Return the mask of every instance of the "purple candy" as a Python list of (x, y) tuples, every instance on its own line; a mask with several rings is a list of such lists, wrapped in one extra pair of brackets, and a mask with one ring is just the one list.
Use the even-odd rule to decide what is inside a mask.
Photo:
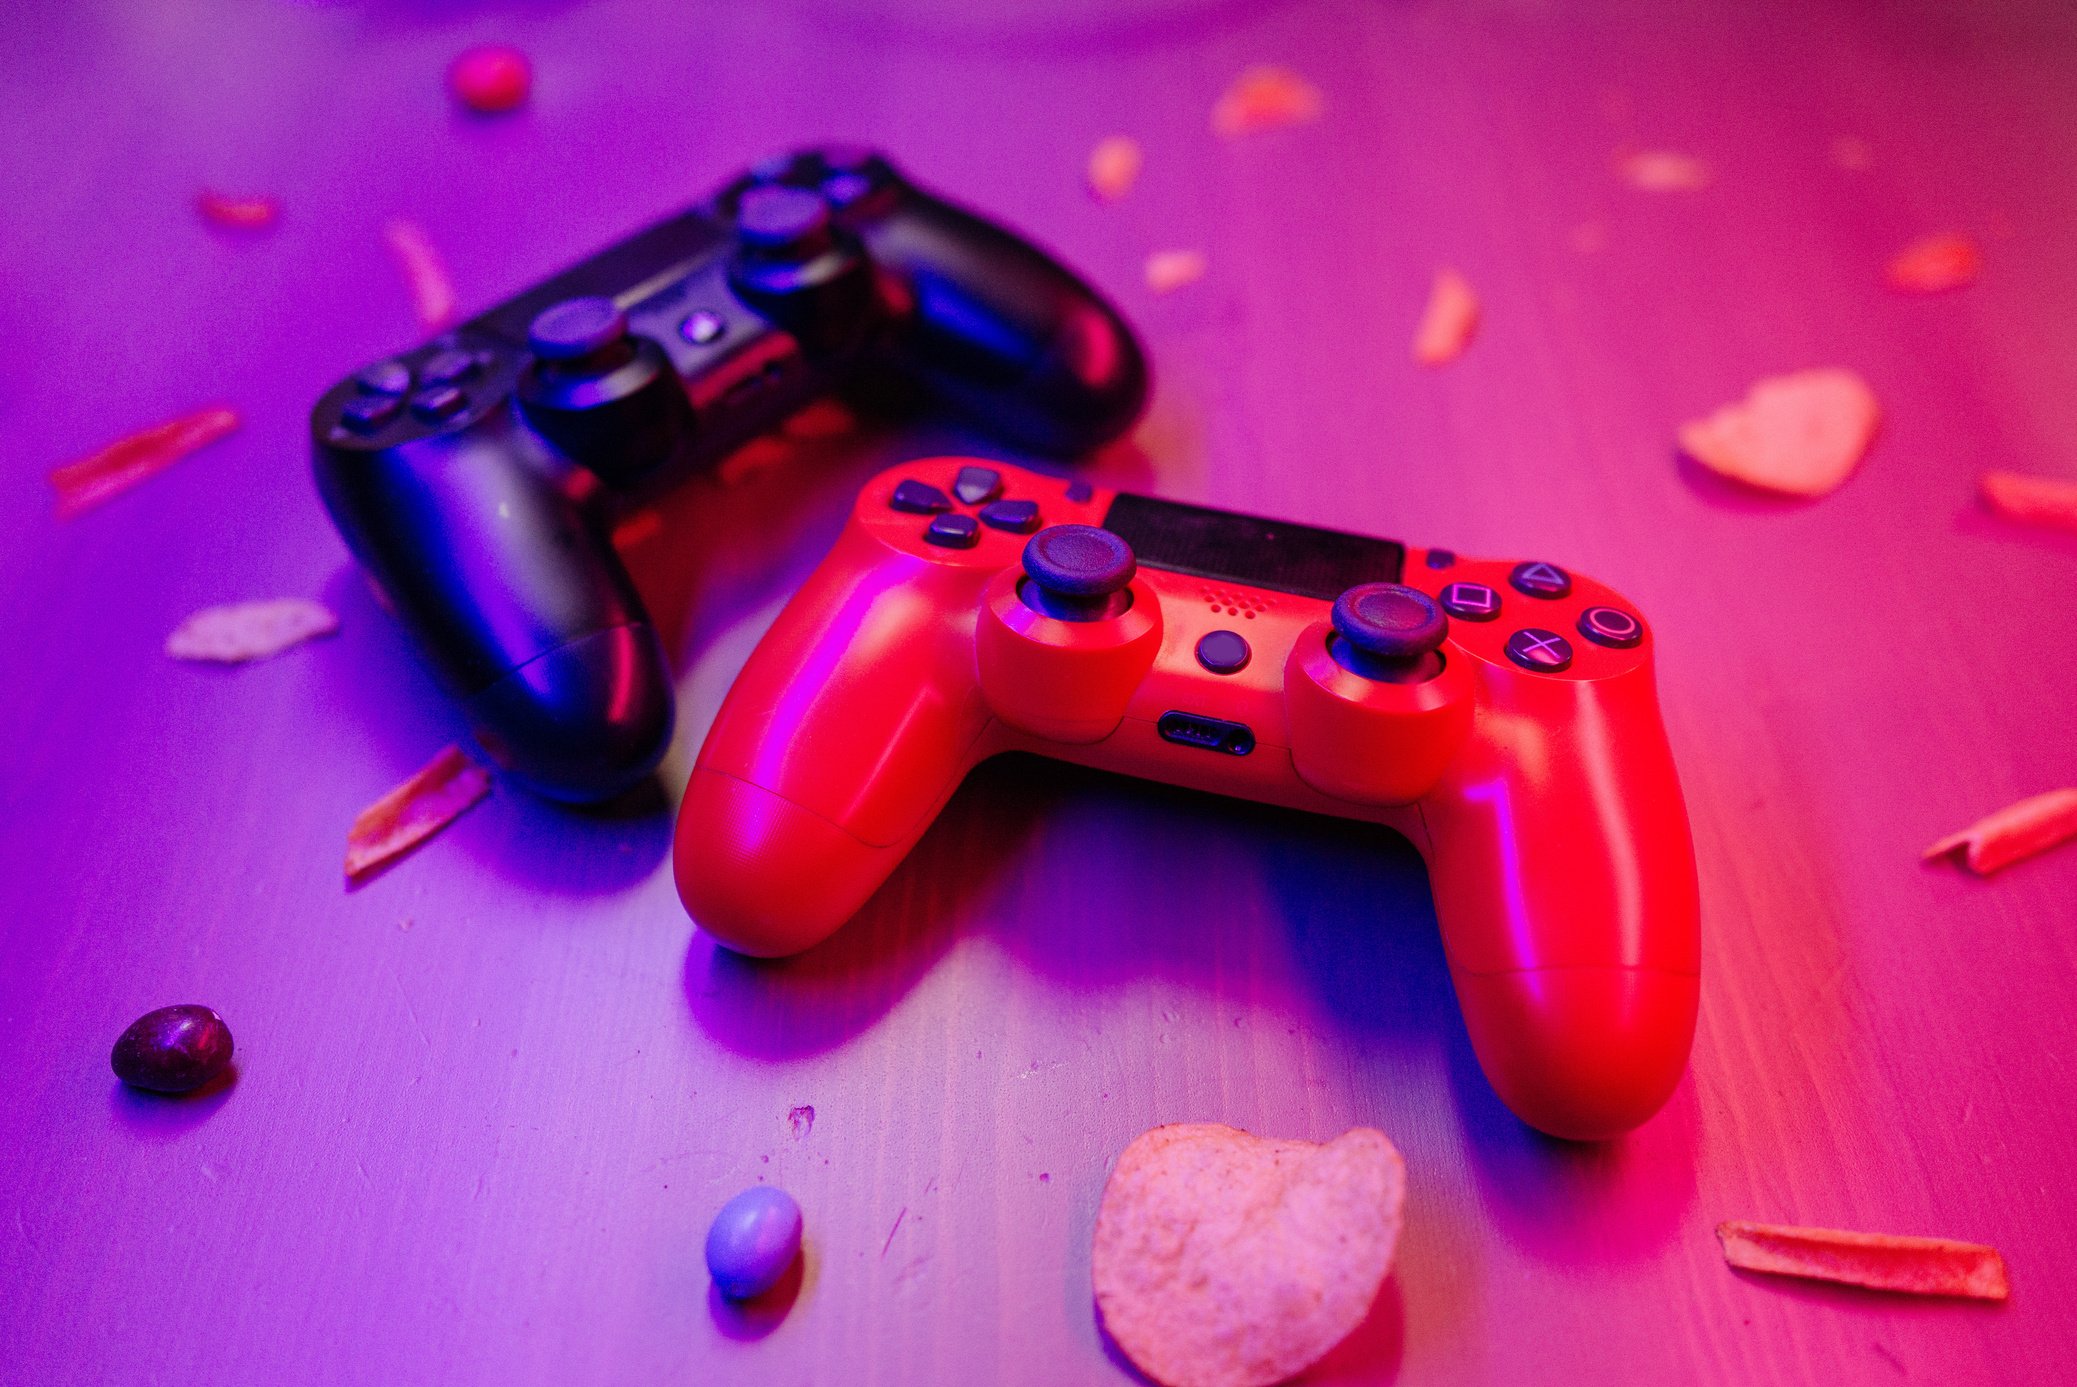
[(117, 1040), (111, 1056), (112, 1070), (123, 1083), (141, 1089), (170, 1094), (187, 1094), (211, 1084), (228, 1069), (233, 1053), (232, 1035), (221, 1017), (207, 1006), (189, 1004), (164, 1007), (148, 1013), (130, 1025)]
[(732, 1299), (746, 1299), (762, 1294), (780, 1280), (800, 1253), (803, 1220), (800, 1208), (791, 1196), (771, 1186), (755, 1186), (730, 1200), (714, 1218), (706, 1243), (706, 1258), (715, 1283), (723, 1295)]

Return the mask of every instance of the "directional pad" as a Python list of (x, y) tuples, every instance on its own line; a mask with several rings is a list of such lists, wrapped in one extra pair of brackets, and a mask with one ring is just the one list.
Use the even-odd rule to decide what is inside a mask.
[(1571, 590), (1571, 579), (1566, 571), (1547, 562), (1531, 561), (1516, 565), (1510, 574), (1510, 584), (1523, 594), (1542, 599), (1560, 599), (1568, 596)]
[(1569, 642), (1557, 633), (1539, 628), (1526, 628), (1514, 632), (1507, 641), (1505, 649), (1509, 658), (1523, 668), (1542, 673), (1559, 673), (1570, 667), (1573, 655)]
[(957, 549), (973, 548), (979, 539), (978, 523), (970, 516), (955, 513), (938, 515), (931, 523), (924, 534), (925, 542), (942, 547)]
[(996, 469), (974, 466), (961, 467), (952, 486), (953, 495), (964, 505), (977, 506), (996, 499), (1002, 492), (1002, 475)]
[(979, 513), (979, 519), (991, 528), (1010, 532), (1027, 534), (1035, 532), (1040, 526), (1040, 512), (1036, 503), (1029, 500), (999, 500), (984, 506)]
[(900, 481), (887, 502), (892, 509), (913, 514), (937, 514), (951, 509), (952, 502), (941, 490), (927, 483), (912, 479)]

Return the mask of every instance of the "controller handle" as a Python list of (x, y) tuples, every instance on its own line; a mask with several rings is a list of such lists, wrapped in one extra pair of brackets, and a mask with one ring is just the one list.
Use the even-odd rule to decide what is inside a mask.
[(903, 283), (914, 307), (892, 334), (886, 352), (896, 367), (1015, 447), (1053, 456), (1079, 456), (1121, 435), (1137, 420), (1150, 386), (1145, 355), (1123, 318), (1095, 290), (1053, 258), (1007, 230), (904, 184), (890, 211), (859, 225), (872, 261)]
[(1421, 801), (1437, 917), (1466, 1025), (1482, 1067), (1507, 1105), (1533, 1126), (1560, 1137), (1593, 1141), (1629, 1131), (1663, 1105), (1685, 1070), (1698, 1012), (1700, 955), (1699, 896), (1690, 833), (1647, 662), (1594, 682), (1552, 679), (1489, 664), (1482, 673), (1479, 719), (1437, 788)]
[(972, 632), (976, 605), (993, 569), (936, 563), (894, 551), (852, 520), (830, 556), (790, 601), (738, 676), (707, 737), (686, 789), (676, 828), (675, 883), (692, 919), (729, 949), (757, 957), (783, 957), (816, 945), (858, 912), (913, 847), (974, 761), (990, 715), (977, 687)]
[(675, 711), (662, 646), (623, 568), (567, 489), (567, 469), (523, 427), (508, 396), (461, 429), (374, 452), (347, 450), (315, 438), (319, 489), (350, 548), (446, 689), (462, 703), (481, 744), (508, 774), (550, 798), (588, 803), (621, 792), (651, 772), (669, 743)]

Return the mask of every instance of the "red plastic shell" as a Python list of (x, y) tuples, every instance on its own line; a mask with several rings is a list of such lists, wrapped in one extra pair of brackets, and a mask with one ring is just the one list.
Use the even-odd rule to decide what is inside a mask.
[[(975, 459), (947, 458), (905, 465), (868, 483), (833, 551), (786, 607), (726, 697), (698, 759), (678, 821), (675, 866), (679, 894), (699, 927), (738, 952), (779, 957), (812, 947), (845, 923), (885, 881), (975, 763), (1013, 749), (1188, 787), (1398, 828), (1425, 855), (1446, 955), (1475, 1050), (1496, 1091), (1526, 1122), (1561, 1138), (1604, 1139), (1641, 1123), (1664, 1103), (1686, 1067), (1699, 997), (1699, 898), (1687, 817), (1655, 701), (1649, 628), (1632, 649), (1605, 648), (1577, 634), (1587, 606), (1633, 607), (1603, 585), (1576, 573), (1566, 598), (1532, 598), (1509, 587), (1512, 562), (1459, 559), (1434, 570), (1413, 550), (1404, 581), (1437, 596), (1445, 582), (1480, 581), (1503, 593), (1503, 620), (1451, 623), (1442, 674), (1425, 686), (1372, 684), (1334, 665), (1324, 646), (1329, 602), (1142, 566), (1127, 615), (1101, 623), (1063, 623), (1025, 610), (1015, 595), (1024, 535), (983, 528), (973, 549), (937, 548), (922, 538), (929, 520), (888, 506), (896, 482), (913, 477), (948, 492), (961, 465), (997, 466), (1009, 497), (1038, 501), (1044, 523), (1101, 523), (1112, 495), (1100, 489), (1076, 501), (1061, 480)], [(1160, 719), (1174, 710), (1248, 726), (1255, 742), (1245, 756), (1164, 739)], [(1506, 658), (1507, 636), (1528, 624), (1565, 634), (1575, 654), (1563, 673), (1529, 672)], [(1218, 628), (1242, 632), (1254, 653), (1241, 671), (1216, 675), (1196, 660), (1196, 642)]]

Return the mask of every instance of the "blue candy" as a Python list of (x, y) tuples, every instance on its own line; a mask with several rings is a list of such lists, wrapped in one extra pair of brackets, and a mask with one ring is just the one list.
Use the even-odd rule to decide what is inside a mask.
[(736, 1300), (759, 1296), (779, 1281), (800, 1252), (803, 1222), (800, 1207), (790, 1195), (770, 1186), (756, 1186), (731, 1199), (716, 1215), (706, 1240), (706, 1259), (715, 1284), (723, 1295)]

